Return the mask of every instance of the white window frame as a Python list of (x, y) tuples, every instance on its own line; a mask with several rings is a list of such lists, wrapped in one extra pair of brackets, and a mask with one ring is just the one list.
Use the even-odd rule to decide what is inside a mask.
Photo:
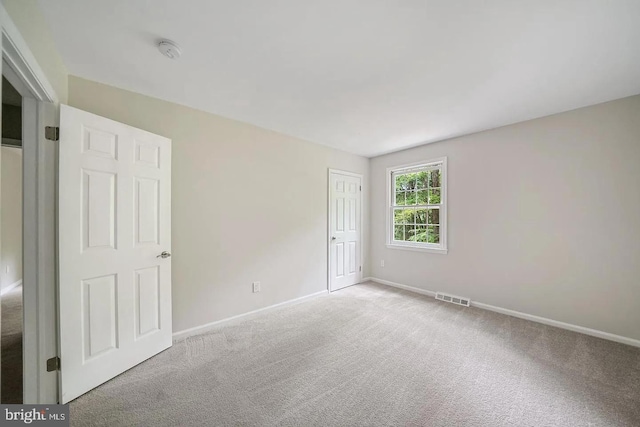
[[(386, 232), (386, 248), (418, 251), (445, 254), (448, 252), (447, 245), (447, 206), (448, 202), (447, 187), (447, 157), (438, 158), (391, 167), (387, 168), (386, 179), (387, 186)], [(414, 169), (419, 172), (421, 167), (427, 169), (441, 163), (441, 200), (439, 217), (440, 225), (440, 242), (437, 244), (431, 243), (417, 242), (397, 241), (393, 240), (394, 232), (393, 214), (395, 199), (395, 181), (393, 178), (394, 174), (404, 172), (410, 169)]]

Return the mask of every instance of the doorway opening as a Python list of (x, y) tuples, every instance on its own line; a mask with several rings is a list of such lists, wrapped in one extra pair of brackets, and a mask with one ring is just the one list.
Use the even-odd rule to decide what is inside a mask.
[(22, 214), (23, 186), (22, 181), (23, 167), (22, 144), (22, 96), (3, 75), (2, 82), (2, 135), (0, 177), (2, 204), (0, 215), (0, 233), (2, 237), (0, 249), (0, 297), (2, 306), (0, 310), (1, 316), (1, 375), (2, 381), (0, 393), (2, 404), (23, 404), (23, 295)]
[[(47, 140), (46, 126), (57, 127), (57, 95), (24, 39), (4, 8), (0, 3), (0, 23), (2, 58), (1, 73), (21, 97), (22, 193), (21, 199), (22, 215), (22, 361), (22, 391), (17, 400), (23, 403), (57, 403), (58, 374), (55, 367), (57, 351), (56, 260), (56, 198), (57, 142)], [(0, 193), (1, 210), (8, 206)], [(3, 371), (1, 381), (5, 383), (6, 377)], [(4, 240), (0, 233), (0, 244)], [(2, 392), (2, 403), (5, 396)], [(0, 317), (2, 310), (0, 303)], [(0, 318), (0, 325), (4, 323)]]

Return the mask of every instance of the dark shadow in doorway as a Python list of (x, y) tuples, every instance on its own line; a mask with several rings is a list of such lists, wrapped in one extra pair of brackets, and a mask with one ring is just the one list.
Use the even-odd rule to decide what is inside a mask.
[(2, 301), (1, 316), (1, 369), (1, 393), (2, 403), (7, 404), (21, 404), (23, 393), (23, 370), (22, 323), (23, 325), (22, 285), (1, 296)]

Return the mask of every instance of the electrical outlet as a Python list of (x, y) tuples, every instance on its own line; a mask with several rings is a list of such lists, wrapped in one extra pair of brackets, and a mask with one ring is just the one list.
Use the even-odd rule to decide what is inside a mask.
[(381, 267), (383, 267), (384, 269), (385, 265), (385, 261), (383, 260), (382, 259), (380, 263)]
[(253, 293), (257, 293), (260, 292), (261, 288), (261, 282), (257, 281), (258, 282), (253, 282)]

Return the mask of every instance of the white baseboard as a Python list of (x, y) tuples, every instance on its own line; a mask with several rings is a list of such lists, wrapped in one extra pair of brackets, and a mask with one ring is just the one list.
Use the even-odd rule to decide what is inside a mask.
[[(486, 310), (519, 318), (584, 334), (640, 348), (640, 340), (609, 333), (597, 330), (538, 316), (520, 312), (471, 300), (471, 306)], [(370, 281), (424, 295), (435, 297), (436, 292), (422, 289), (372, 277), (364, 278), (363, 281)]]
[(205, 333), (225, 323), (245, 317), (275, 309), (281, 307), (295, 304), (307, 299), (328, 294), (328, 290), (324, 290), (312, 294), (286, 301), (262, 308), (238, 315), (230, 317), (195, 327), (180, 331), (174, 332), (172, 336), (174, 342), (180, 341), (189, 337)]
[(0, 296), (3, 295), (4, 295), (22, 284), (22, 279), (19, 280), (8, 286), (0, 291)]
[(432, 297), (435, 297), (436, 293), (431, 291), (405, 285), (398, 283), (376, 278), (370, 277), (365, 279), (365, 281), (371, 281), (393, 287), (424, 295)]

